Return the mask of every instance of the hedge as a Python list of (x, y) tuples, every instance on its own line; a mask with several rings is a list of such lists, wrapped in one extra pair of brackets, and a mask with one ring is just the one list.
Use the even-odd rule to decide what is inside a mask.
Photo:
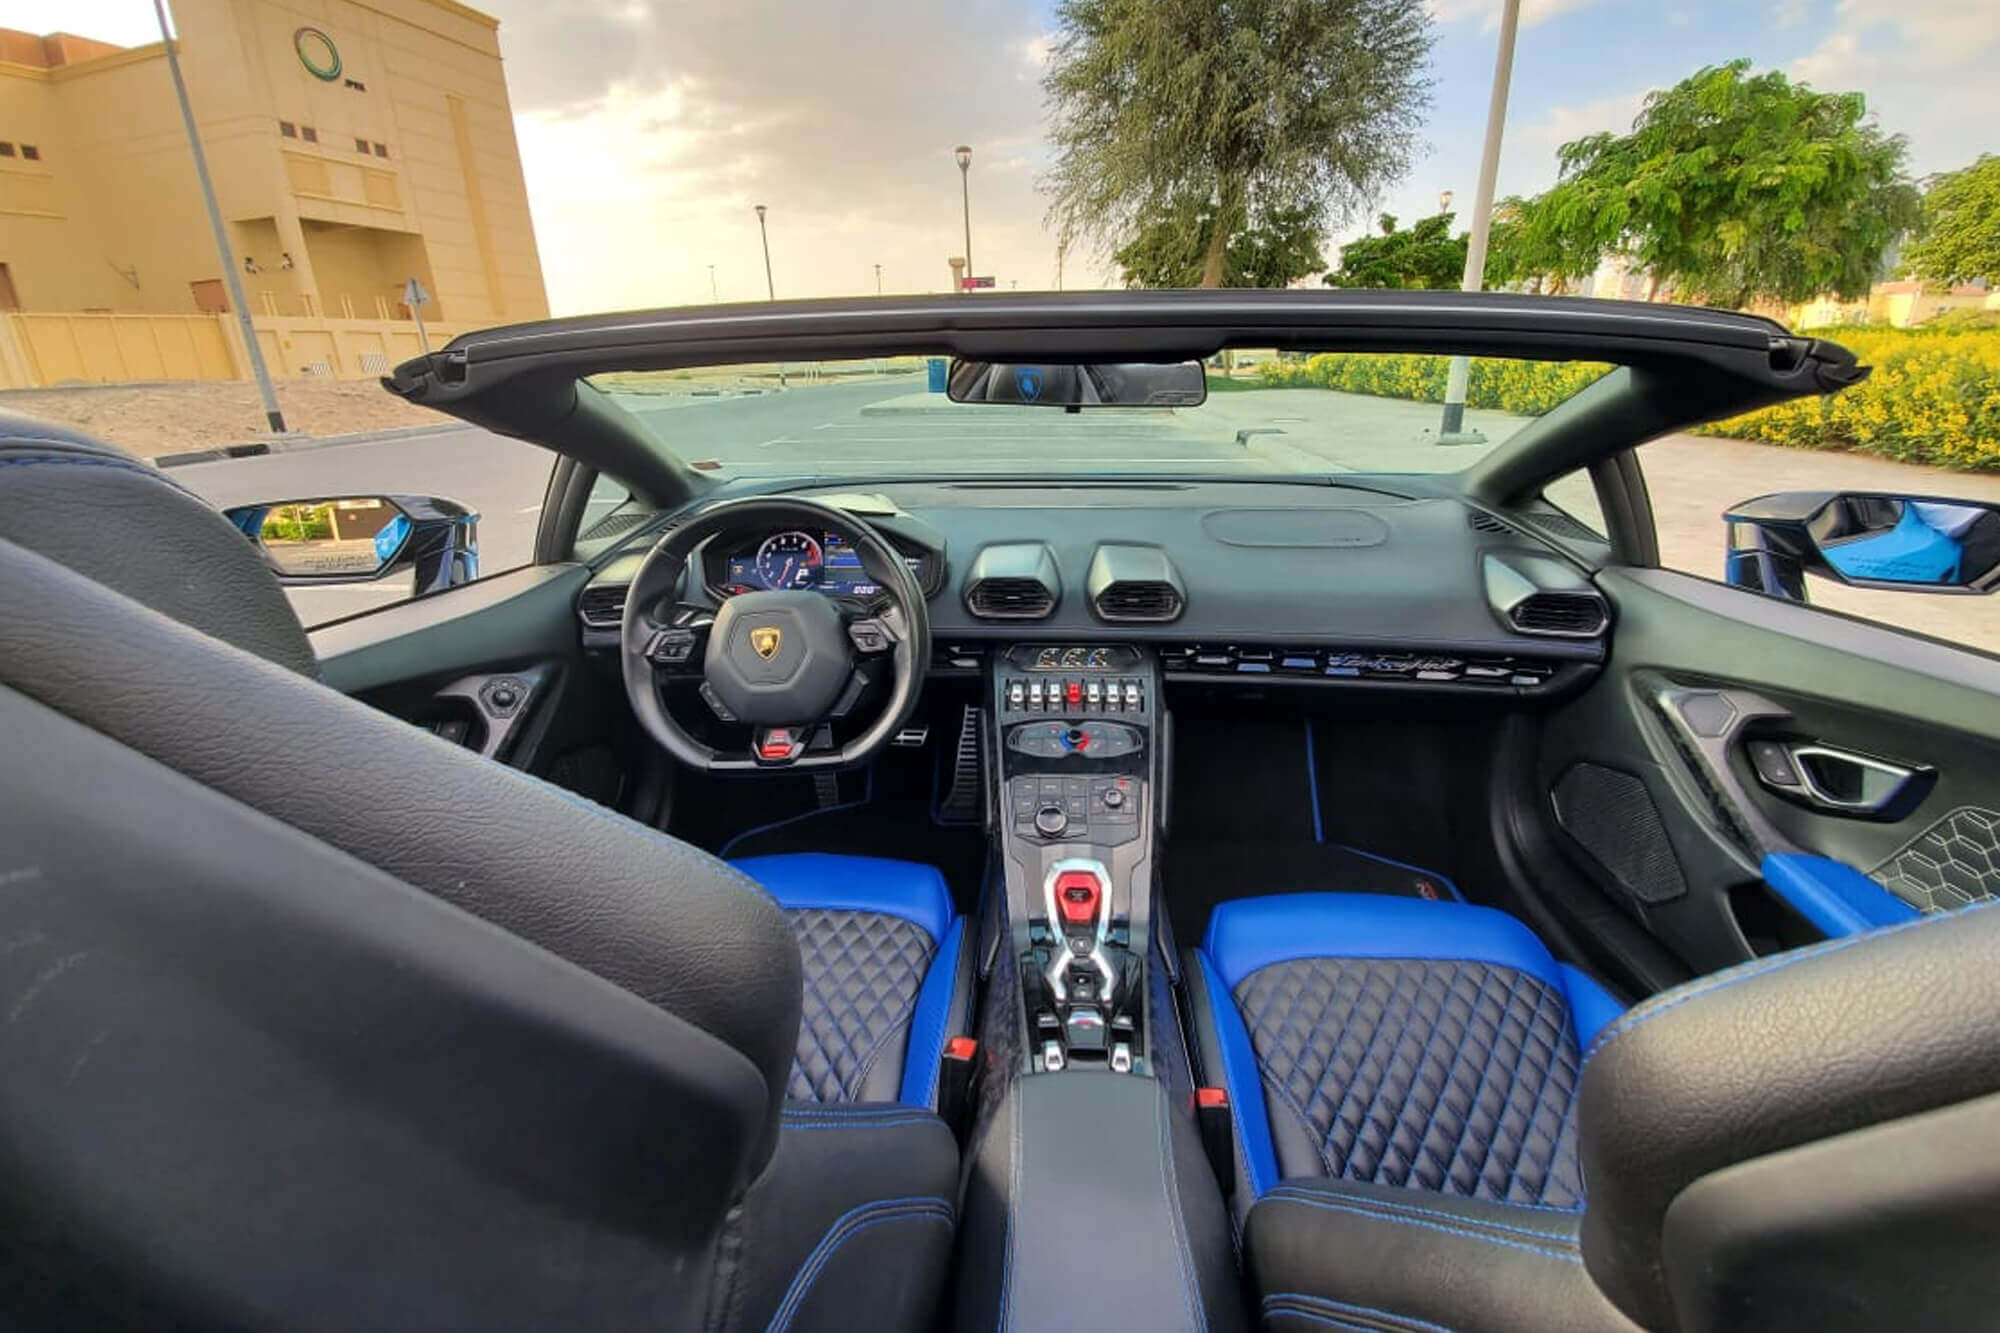
[(1817, 331), (1852, 350), (1874, 373), (1860, 385), (1829, 396), (1797, 400), (1706, 427), (1703, 432), (1793, 447), (1839, 449), (1965, 471), (2000, 471), (2000, 330), (1906, 330), (1842, 328)]
[[(1818, 331), (1852, 350), (1875, 371), (1864, 383), (1831, 396), (1802, 399), (1703, 427), (1701, 432), (1800, 448), (1846, 450), (1967, 471), (2000, 471), (2000, 330), (1983, 328), (1900, 330), (1851, 327)], [(1265, 364), (1262, 376), (1267, 387), (1313, 387), (1441, 403), (1449, 358), (1433, 355), (1327, 353)], [(1602, 375), (1609, 367), (1596, 363), (1474, 359), (1468, 381), (1467, 405), (1526, 415), (1543, 414)]]

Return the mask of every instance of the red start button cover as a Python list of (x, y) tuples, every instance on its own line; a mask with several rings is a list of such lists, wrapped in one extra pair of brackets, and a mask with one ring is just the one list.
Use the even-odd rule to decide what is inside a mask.
[(1089, 871), (1069, 870), (1058, 873), (1054, 887), (1059, 912), (1065, 925), (1088, 926), (1096, 921), (1101, 905), (1102, 886), (1097, 875)]

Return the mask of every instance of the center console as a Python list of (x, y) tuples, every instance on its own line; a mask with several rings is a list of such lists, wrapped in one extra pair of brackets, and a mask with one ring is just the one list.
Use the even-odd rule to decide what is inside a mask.
[(1002, 846), (1032, 1072), (1055, 1073), (1066, 1069), (1145, 1073), (1147, 1065), (1144, 971), (1162, 753), (1158, 663), (1148, 652), (1123, 644), (1019, 644), (996, 655), (992, 682)]

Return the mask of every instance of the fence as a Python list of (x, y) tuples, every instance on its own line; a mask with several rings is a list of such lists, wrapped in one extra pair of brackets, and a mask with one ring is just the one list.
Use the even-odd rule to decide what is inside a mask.
[[(51, 312), (0, 313), (0, 389), (56, 387), (71, 384), (248, 378), (249, 370), (235, 319), (219, 314), (166, 315)], [(276, 378), (368, 379), (423, 351), (414, 323), (408, 321), (257, 315), (252, 318), (269, 372)], [(426, 325), (435, 348), (466, 329), (464, 325)]]

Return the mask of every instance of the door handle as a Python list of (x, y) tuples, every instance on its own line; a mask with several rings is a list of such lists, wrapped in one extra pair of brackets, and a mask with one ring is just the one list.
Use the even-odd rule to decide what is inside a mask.
[(1901, 764), (1818, 742), (1756, 740), (1747, 743), (1752, 765), (1765, 787), (1833, 813), (1864, 817), (1879, 816), (1896, 808), (1930, 770)]

